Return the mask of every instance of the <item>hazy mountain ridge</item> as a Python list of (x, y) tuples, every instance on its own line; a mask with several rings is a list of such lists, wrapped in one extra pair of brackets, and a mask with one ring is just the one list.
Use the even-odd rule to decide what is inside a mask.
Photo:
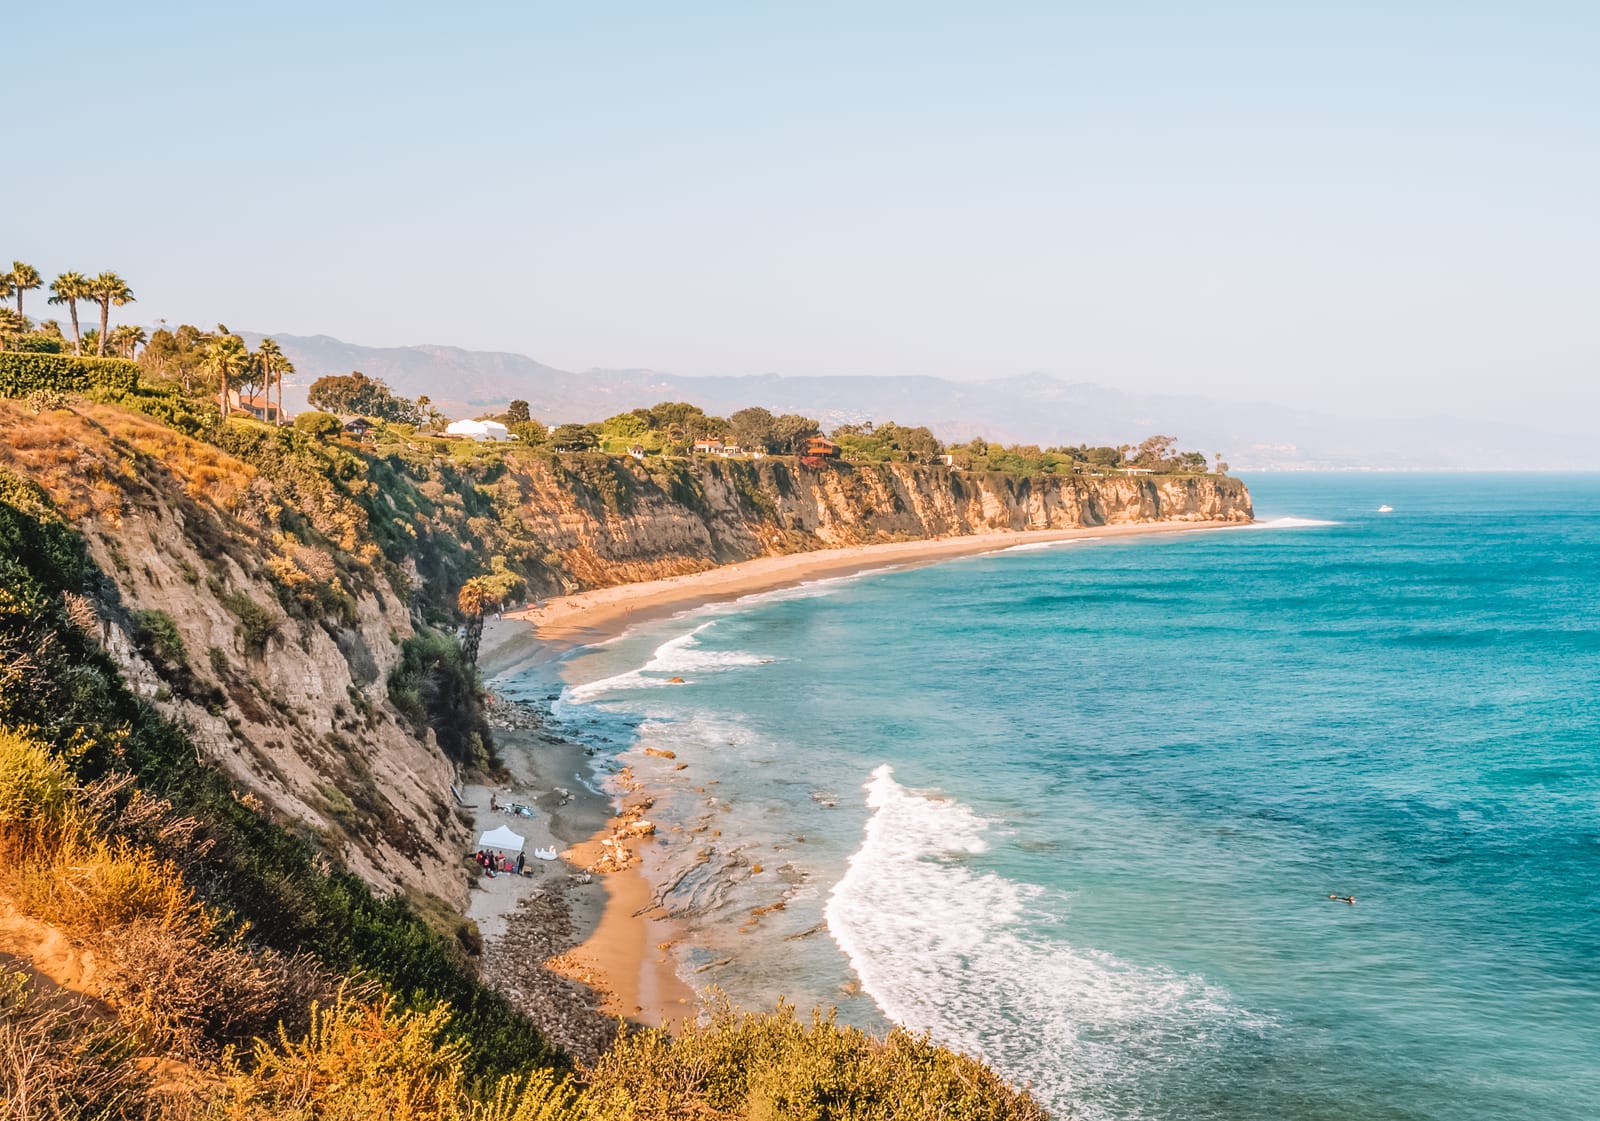
[[(666, 400), (686, 400), (723, 415), (751, 405), (815, 416), (827, 427), (866, 420), (926, 424), (947, 441), (964, 441), (980, 435), (993, 441), (1047, 444), (1132, 444), (1156, 432), (1177, 436), (1183, 446), (1221, 455), (1236, 469), (1600, 469), (1600, 449), (1558, 433), (1499, 423), (1434, 417), (1411, 419), (1351, 419), (1258, 402), (1231, 402), (1198, 395), (1146, 394), (1034, 372), (968, 383), (926, 376), (788, 376), (771, 373), (724, 377), (681, 376), (646, 370), (562, 371), (524, 355), (436, 345), (380, 348), (361, 346), (323, 335), (307, 336), (274, 335), (298, 369), (285, 394), (291, 408), (304, 405), (305, 387), (317, 377), (359, 369), (408, 396), (427, 394), (449, 415), (463, 417), (499, 410), (515, 397), (528, 400), (533, 415), (548, 422), (588, 421)], [(261, 335), (242, 332), (252, 346)]]

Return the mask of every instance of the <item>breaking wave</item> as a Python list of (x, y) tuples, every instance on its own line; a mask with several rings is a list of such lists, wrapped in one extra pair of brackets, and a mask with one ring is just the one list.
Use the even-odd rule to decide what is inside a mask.
[(567, 687), (561, 696), (564, 703), (583, 704), (609, 693), (623, 690), (662, 687), (673, 684), (671, 678), (767, 663), (773, 659), (742, 651), (716, 651), (702, 648), (698, 636), (716, 622), (711, 619), (685, 634), (663, 642), (642, 667), (591, 682)]
[(827, 900), (825, 916), (831, 935), (849, 959), (865, 990), (891, 1019), (988, 1061), (1015, 1082), (1029, 1082), (1045, 1104), (1084, 1117), (1136, 1117), (1150, 1105), (1148, 1071), (1129, 1057), (1173, 1065), (1195, 1061), (1248, 1021), (1225, 992), (1197, 977), (1133, 965), (1093, 949), (1078, 949), (1037, 931), (1059, 920), (1041, 910), (1044, 890), (970, 867), (966, 859), (986, 851), (987, 822), (966, 805), (914, 792), (898, 784), (885, 764), (866, 783), (870, 813), (864, 842)]

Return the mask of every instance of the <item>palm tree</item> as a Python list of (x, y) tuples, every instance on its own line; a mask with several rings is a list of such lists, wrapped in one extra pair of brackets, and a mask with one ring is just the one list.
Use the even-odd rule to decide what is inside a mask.
[(101, 307), (99, 347), (97, 353), (103, 357), (108, 333), (109, 310), (113, 303), (119, 307), (134, 301), (134, 295), (128, 285), (116, 273), (105, 271), (90, 280), (90, 295)]
[(70, 319), (74, 336), (74, 353), (80, 355), (82, 351), (77, 304), (79, 299), (87, 300), (93, 298), (90, 281), (80, 273), (68, 271), (59, 275), (49, 288), (53, 294), (47, 301), (53, 305), (66, 304), (69, 309)]
[(117, 327), (111, 333), (109, 341), (112, 348), (124, 358), (134, 359), (136, 348), (149, 340), (144, 328), (136, 325), (125, 324)]
[(229, 377), (245, 370), (249, 360), (249, 354), (242, 341), (238, 336), (230, 334), (219, 334), (208, 343), (201, 367), (204, 373), (216, 375), (220, 381), (220, 400), (223, 420), (227, 420), (230, 411), (228, 388)]
[(20, 261), (14, 261), (9, 277), (10, 284), (15, 296), (17, 315), (23, 316), (23, 295), (25, 291), (37, 289), (42, 286), (42, 279), (37, 269), (30, 265)]
[(24, 333), (26, 321), (19, 313), (14, 312), (8, 307), (0, 306), (0, 350), (5, 349), (6, 341)]
[(277, 387), (276, 417), (280, 424), (283, 419), (282, 392), (284, 374), (294, 372), (294, 366), (282, 352), (275, 340), (270, 337), (264, 337), (258, 345), (256, 358), (264, 375), (269, 399), (274, 381)]

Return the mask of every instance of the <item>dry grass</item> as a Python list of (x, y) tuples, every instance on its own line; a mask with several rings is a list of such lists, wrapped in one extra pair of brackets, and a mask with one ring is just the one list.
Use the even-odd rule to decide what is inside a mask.
[(168, 472), (190, 497), (234, 514), (244, 507), (256, 481), (255, 469), (213, 446), (189, 438), (149, 418), (116, 407), (74, 400), (69, 408), (34, 413), (19, 401), (0, 400), (0, 428), (7, 436), (0, 444), (0, 463), (36, 480), (70, 521), (92, 516), (118, 524), (128, 502), (147, 492), (150, 479)]

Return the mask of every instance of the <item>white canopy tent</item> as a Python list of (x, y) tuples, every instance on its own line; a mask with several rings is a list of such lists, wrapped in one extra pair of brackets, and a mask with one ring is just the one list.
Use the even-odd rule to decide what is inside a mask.
[(520, 853), (525, 847), (525, 839), (506, 826), (502, 825), (493, 830), (485, 832), (478, 838), (477, 845), (479, 849), (499, 851), (506, 854)]

